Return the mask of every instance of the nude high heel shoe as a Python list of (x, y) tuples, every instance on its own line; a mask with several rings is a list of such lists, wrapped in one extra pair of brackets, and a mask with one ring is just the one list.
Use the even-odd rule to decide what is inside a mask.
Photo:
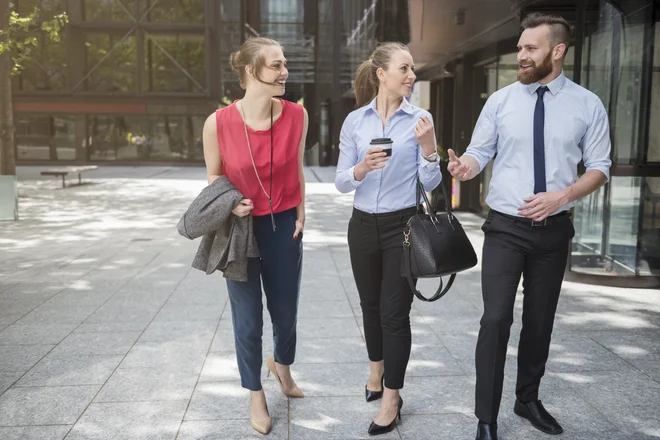
[(260, 433), (264, 435), (267, 435), (270, 431), (272, 427), (272, 420), (269, 416), (269, 418), (262, 420), (257, 421), (250, 418), (250, 422), (253, 429)]
[(278, 381), (282, 392), (286, 395), (290, 397), (297, 398), (303, 398), (304, 396), (303, 392), (297, 386), (294, 381), (288, 390), (285, 388), (277, 372), (273, 355), (267, 359), (267, 367), (268, 371), (267, 376), (272, 372), (275, 377)]
[[(264, 419), (260, 420), (256, 420), (252, 418), (252, 414), (250, 412), (250, 423), (253, 429), (262, 434), (267, 435), (270, 431), (272, 427), (272, 420), (270, 416)], [(267, 406), (266, 409), (268, 412)]]

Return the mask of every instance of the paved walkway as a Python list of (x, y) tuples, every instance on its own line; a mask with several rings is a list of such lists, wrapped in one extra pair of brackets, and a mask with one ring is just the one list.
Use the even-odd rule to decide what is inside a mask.
[[(248, 425), (247, 394), (239, 385), (226, 289), (221, 275), (207, 276), (188, 267), (197, 244), (178, 236), (174, 224), (204, 184), (203, 168), (105, 167), (87, 175), (88, 184), (61, 189), (59, 181), (39, 178), (37, 168), (20, 168), (21, 222), (0, 222), (0, 439), (61, 440), (241, 439), (260, 438)], [(660, 439), (660, 295), (658, 291), (617, 289), (566, 283), (559, 307), (548, 370), (540, 391), (544, 403), (564, 426), (564, 439)], [(368, 367), (356, 289), (352, 279), (346, 243), (346, 226), (352, 198), (338, 194), (331, 183), (333, 169), (308, 169), (308, 219), (305, 241), (304, 277), (300, 305), (298, 356), (293, 375), (308, 397), (296, 401), (281, 395), (273, 377), (263, 380), (274, 422), (270, 439), (362, 439), (379, 403), (364, 403), (363, 391)], [(474, 390), (474, 349), (481, 309), (478, 267), (460, 276), (450, 295), (433, 304), (414, 303), (412, 356), (404, 391), (403, 419), (398, 429), (383, 439), (473, 439), (477, 422), (472, 414)], [(521, 302), (519, 297), (509, 350), (500, 422), (501, 439), (550, 439), (513, 414), (515, 366)], [(476, 247), (481, 248), (480, 219), (471, 215), (459, 215)], [(265, 336), (264, 358), (272, 352), (272, 341)], [(266, 335), (272, 330), (266, 314)], [(428, 292), (433, 283), (423, 282)]]

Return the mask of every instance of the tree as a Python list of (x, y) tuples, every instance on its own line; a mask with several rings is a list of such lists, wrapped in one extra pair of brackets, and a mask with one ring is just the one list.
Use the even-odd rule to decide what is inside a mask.
[(21, 72), (25, 62), (29, 60), (33, 51), (39, 43), (37, 32), (42, 32), (50, 41), (59, 42), (60, 34), (68, 20), (65, 12), (58, 14), (46, 20), (41, 18), (38, 8), (26, 15), (22, 16), (15, 10), (14, 3), (0, 0), (0, 160), (0, 175), (15, 175), (14, 131), (11, 77)]

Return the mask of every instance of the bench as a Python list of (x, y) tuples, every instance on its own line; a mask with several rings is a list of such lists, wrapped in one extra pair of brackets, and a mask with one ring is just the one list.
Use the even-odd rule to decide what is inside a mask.
[(60, 176), (62, 177), (62, 187), (65, 188), (66, 186), (65, 181), (65, 177), (70, 174), (78, 174), (79, 184), (82, 184), (81, 175), (84, 172), (96, 170), (99, 167), (95, 165), (91, 165), (89, 166), (78, 166), (52, 169), (41, 171), (41, 175)]

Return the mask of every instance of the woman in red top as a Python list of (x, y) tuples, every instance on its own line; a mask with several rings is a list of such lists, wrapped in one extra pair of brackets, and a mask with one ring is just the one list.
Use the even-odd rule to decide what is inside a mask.
[(262, 281), (273, 326), (274, 355), (267, 359), (268, 372), (276, 377), (283, 393), (290, 397), (304, 397), (292, 378), (289, 367), (294, 362), (296, 342), (296, 325), (302, 261), (302, 234), (305, 220), (303, 156), (308, 123), (307, 114), (303, 106), (272, 97), (283, 95), (288, 74), (285, 57), (278, 42), (263, 37), (246, 40), (239, 50), (231, 55), (230, 63), (233, 70), (238, 72), (241, 86), (246, 91), (243, 98), (209, 116), (203, 130), (205, 160), (209, 184), (224, 174), (245, 197), (232, 212), (237, 216), (252, 215), (260, 257), (248, 259), (248, 282), (226, 281), (231, 305), (236, 351), (242, 386), (250, 390), (250, 420), (253, 428), (264, 434), (270, 432), (271, 422), (260, 378), (262, 363)]

